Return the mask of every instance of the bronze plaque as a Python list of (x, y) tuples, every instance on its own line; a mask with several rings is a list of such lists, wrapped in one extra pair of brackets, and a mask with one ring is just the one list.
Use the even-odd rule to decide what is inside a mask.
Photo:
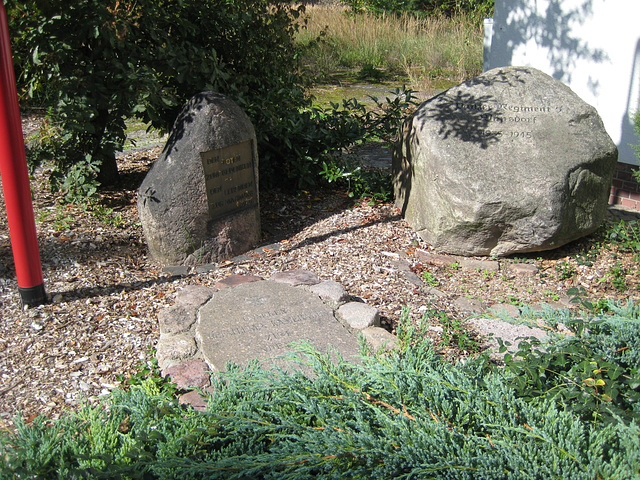
[(258, 205), (257, 191), (254, 172), (253, 143), (251, 139), (241, 143), (201, 153), (210, 218), (214, 219)]

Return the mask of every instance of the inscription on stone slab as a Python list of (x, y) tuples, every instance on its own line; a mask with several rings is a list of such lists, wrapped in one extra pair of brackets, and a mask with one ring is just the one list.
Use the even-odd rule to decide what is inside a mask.
[(475, 116), (483, 128), (479, 132), (482, 137), (498, 140), (507, 140), (518, 141), (535, 139), (534, 127), (547, 120), (548, 116), (562, 113), (562, 106), (532, 105), (519, 105), (496, 102), (466, 102), (456, 101), (453, 105), (456, 110), (465, 116)]
[(253, 143), (250, 139), (248, 141), (218, 149), (200, 153), (203, 166), (210, 218), (214, 219), (258, 205), (257, 191), (254, 173)]
[(559, 105), (555, 106), (544, 103), (537, 104), (513, 103), (504, 102), (490, 96), (477, 98), (470, 95), (451, 94), (450, 92), (445, 92), (428, 105), (428, 114), (439, 122), (438, 132), (444, 139), (455, 138), (462, 141), (474, 143), (484, 149), (500, 143), (509, 142), (516, 144), (531, 144), (536, 141), (543, 140), (542, 132), (549, 123), (557, 120), (556, 116), (564, 114), (563, 107)]
[(334, 317), (332, 308), (324, 304), (318, 296), (304, 289), (270, 281), (259, 281), (216, 292), (211, 300), (200, 309), (200, 318), (197, 328), (197, 333), (205, 359), (213, 367), (222, 371), (228, 361), (245, 365), (248, 360), (255, 359), (263, 361), (270, 359), (268, 363), (284, 366), (283, 362), (272, 359), (294, 349), (289, 345), (293, 342), (307, 341), (324, 354), (330, 345), (349, 362), (360, 352), (357, 338), (351, 333)]

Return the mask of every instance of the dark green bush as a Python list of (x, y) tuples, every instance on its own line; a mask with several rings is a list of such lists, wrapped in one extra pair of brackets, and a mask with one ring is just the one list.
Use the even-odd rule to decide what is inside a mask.
[[(160, 130), (168, 131), (185, 101), (200, 91), (210, 89), (230, 96), (250, 114), (262, 143), (276, 147), (284, 140), (273, 135), (281, 125), (309, 103), (299, 71), (297, 51), (292, 40), (298, 26), (297, 19), (302, 8), (265, 0), (110, 0), (34, 1), (9, 3), (19, 89), (24, 98), (49, 106), (49, 123), (39, 147), (33, 150), (31, 160), (53, 159), (56, 168), (52, 180), (55, 187), (94, 182), (97, 171), (99, 182), (110, 182), (117, 176), (115, 153), (122, 148), (125, 137), (125, 119), (134, 117)], [(285, 164), (290, 158), (276, 159)]]
[(355, 198), (370, 197), (382, 201), (390, 200), (392, 196), (392, 189), (390, 176), (373, 169), (367, 170), (353, 162), (341, 149), (370, 140), (384, 142), (388, 147), (394, 143), (401, 123), (417, 104), (412, 90), (403, 88), (392, 92), (383, 100), (376, 97), (370, 97), (376, 106), (369, 108), (354, 99), (343, 100), (341, 105), (332, 103), (330, 107), (308, 109), (290, 119), (290, 123), (282, 126), (286, 145), (298, 160), (287, 163), (291, 169), (287, 174), (290, 183), (295, 184), (299, 187), (307, 187), (314, 184), (319, 180), (323, 182), (334, 183), (347, 190), (350, 196)]

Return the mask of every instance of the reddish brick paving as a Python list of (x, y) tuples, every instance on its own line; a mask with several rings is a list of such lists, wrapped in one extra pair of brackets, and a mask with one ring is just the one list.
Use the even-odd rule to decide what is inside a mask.
[(632, 172), (639, 168), (635, 165), (618, 163), (614, 175), (609, 203), (611, 205), (619, 205), (623, 207), (635, 210), (640, 211), (640, 186), (637, 181), (633, 178)]

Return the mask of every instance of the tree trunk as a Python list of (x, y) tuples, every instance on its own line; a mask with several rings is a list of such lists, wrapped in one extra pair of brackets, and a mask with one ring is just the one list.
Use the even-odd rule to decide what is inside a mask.
[(101, 167), (97, 177), (98, 182), (102, 185), (112, 185), (116, 183), (119, 177), (119, 174), (115, 155), (113, 156), (103, 156), (102, 161)]
[[(105, 148), (105, 144), (103, 140), (105, 136), (109, 135), (108, 127), (110, 119), (110, 111), (106, 109), (100, 109), (95, 121), (95, 130), (97, 134), (94, 138), (93, 154), (95, 158), (101, 160), (100, 170), (97, 176), (98, 182), (102, 185), (112, 185), (116, 183), (119, 176), (115, 153), (112, 148)], [(106, 145), (111, 145), (107, 141)]]

